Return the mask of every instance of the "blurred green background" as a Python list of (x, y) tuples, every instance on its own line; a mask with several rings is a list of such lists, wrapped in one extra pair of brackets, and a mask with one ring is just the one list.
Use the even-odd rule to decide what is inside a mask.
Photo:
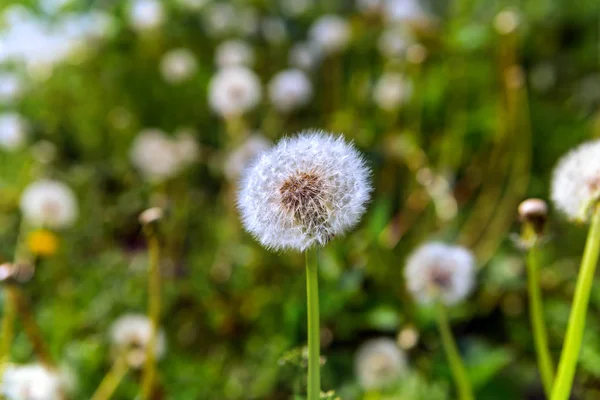
[[(301, 254), (268, 252), (242, 230), (235, 208), (235, 180), (224, 173), (231, 155), (253, 131), (271, 141), (308, 127), (342, 133), (356, 144), (372, 165), (375, 191), (366, 216), (355, 231), (330, 243), (320, 254), (323, 386), (344, 399), (452, 399), (454, 391), (431, 311), (416, 306), (405, 291), (402, 272), (406, 256), (424, 240), (438, 239), (467, 246), (475, 252), (480, 267), (476, 292), (452, 313), (452, 323), (479, 399), (542, 399), (529, 321), (523, 255), (510, 236), (519, 232), (515, 207), (528, 196), (547, 198), (552, 168), (559, 157), (575, 144), (600, 135), (600, 4), (595, 0), (476, 1), (472, 0), (412, 2), (398, 0), (346, 1), (289, 0), (253, 1), (177, 0), (153, 3), (149, 27), (134, 21), (131, 1), (6, 1), (0, 7), (0, 113), (16, 113), (22, 118), (24, 135), (19, 146), (0, 146), (0, 261), (13, 259), (20, 217), (18, 205), (22, 189), (40, 177), (66, 182), (77, 194), (81, 214), (75, 226), (56, 233), (60, 244), (55, 254), (39, 258), (34, 279), (23, 285), (54, 356), (77, 377), (72, 399), (88, 399), (110, 366), (108, 331), (113, 320), (126, 313), (147, 310), (147, 246), (137, 219), (140, 212), (154, 204), (165, 208), (167, 216), (161, 225), (163, 284), (163, 323), (168, 339), (168, 352), (159, 365), (162, 399), (289, 399), (301, 395), (305, 372), (292, 351), (304, 345), (306, 334), (304, 262)], [(558, 359), (586, 230), (552, 213), (543, 254), (542, 284), (552, 352)], [(304, 107), (282, 114), (269, 98), (267, 84), (276, 73), (298, 63), (290, 53), (299, 43), (310, 41), (312, 24), (325, 14), (339, 15), (349, 26), (348, 46), (336, 53), (319, 55), (305, 72), (312, 85), (312, 97)], [(243, 40), (254, 52), (253, 69), (263, 85), (262, 102), (241, 116), (224, 119), (211, 110), (207, 93), (211, 77), (218, 71), (214, 54), (220, 44), (233, 38)], [(134, 137), (145, 128), (159, 128), (171, 136), (185, 129), (198, 146), (197, 162), (157, 185), (148, 183), (129, 157)], [(398, 339), (407, 354), (410, 371), (395, 387), (369, 392), (360, 388), (354, 372), (354, 352), (365, 340), (383, 336)], [(600, 292), (594, 291), (575, 390), (580, 399), (600, 399)], [(171, 82), (160, 67), (166, 52), (184, 47), (192, 54), (196, 67), (183, 81)], [(378, 79), (391, 72), (409, 83), (401, 99), (385, 108), (376, 98)], [(12, 360), (25, 363), (34, 359), (31, 346), (18, 325)], [(115, 399), (134, 399), (139, 376), (131, 372), (117, 390)], [(386, 32), (395, 52), (383, 52)], [(418, 335), (415, 343), (401, 339), (408, 333)]]

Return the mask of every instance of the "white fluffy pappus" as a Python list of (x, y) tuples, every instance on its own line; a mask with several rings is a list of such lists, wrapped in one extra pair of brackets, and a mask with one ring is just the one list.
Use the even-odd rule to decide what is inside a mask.
[(347, 46), (351, 38), (351, 30), (347, 21), (343, 18), (337, 15), (324, 15), (314, 22), (309, 31), (309, 35), (312, 41), (325, 53), (329, 54), (338, 53), (344, 50)]
[(475, 280), (475, 261), (471, 252), (465, 248), (436, 242), (432, 242), (421, 246), (409, 256), (404, 271), (407, 288), (412, 295), (419, 303), (428, 304), (439, 301), (446, 305), (452, 305), (458, 303), (469, 295), (474, 286)]
[(315, 68), (321, 60), (322, 56), (320, 49), (317, 45), (311, 42), (298, 42), (290, 50), (288, 56), (288, 62), (293, 66), (302, 70), (309, 71)]
[(27, 124), (20, 114), (13, 112), (0, 113), (0, 147), (10, 151), (19, 149), (24, 144), (27, 134)]
[(253, 134), (246, 139), (243, 143), (229, 154), (225, 161), (224, 168), (225, 176), (231, 181), (235, 181), (239, 179), (245, 169), (257, 156), (271, 147), (272, 143), (265, 137), (259, 134)]
[(395, 341), (389, 338), (384, 337), (382, 338), (370, 339), (360, 346), (355, 356), (355, 373), (360, 384), (365, 390), (376, 389), (381, 389), (394, 383), (406, 372), (408, 367), (405, 353), (399, 347)]
[(262, 98), (262, 91), (260, 82), (258, 76), (250, 69), (240, 66), (234, 66), (221, 69), (212, 77), (209, 83), (208, 94), (209, 104), (214, 111), (224, 117), (227, 117), (240, 115), (256, 107)]
[(0, 72), (0, 102), (9, 102), (14, 100), (22, 94), (23, 90), (23, 84), (21, 79), (15, 74), (7, 72)]
[(412, 86), (401, 74), (395, 73), (386, 73), (381, 76), (375, 85), (373, 93), (374, 102), (382, 109), (388, 111), (392, 111), (397, 109), (409, 99), (412, 93)]
[(7, 400), (63, 400), (65, 382), (61, 376), (56, 372), (48, 369), (40, 364), (30, 364), (28, 365), (11, 365), (7, 366), (2, 377), (2, 381), (0, 385), (0, 391)]
[(244, 174), (238, 194), (238, 205), (245, 228), (264, 246), (270, 249), (294, 249), (302, 251), (316, 245), (324, 245), (334, 237), (342, 234), (359, 222), (371, 193), (370, 172), (365, 161), (352, 144), (347, 143), (341, 135), (333, 135), (320, 131), (305, 131), (295, 136), (283, 139), (274, 147), (260, 155)]
[[(146, 352), (150, 343), (152, 332), (152, 325), (148, 317), (142, 314), (126, 314), (117, 319), (111, 326), (110, 337), (116, 353), (115, 356), (125, 356), (127, 361), (132, 368), (139, 368), (144, 364), (146, 356)], [(157, 333), (155, 345), (154, 354), (157, 359), (161, 359), (166, 354), (166, 340), (164, 331), (161, 328)]]
[(63, 228), (72, 225), (75, 221), (78, 215), (78, 204), (74, 193), (68, 186), (61, 182), (50, 180), (41, 180), (33, 183), (26, 187), (21, 196), (20, 205), (24, 218), (34, 225), (45, 226), (51, 228)]
[(165, 11), (162, 2), (155, 0), (134, 0), (129, 4), (128, 15), (129, 21), (133, 28), (138, 31), (144, 31), (156, 29), (164, 23), (165, 15)]
[(218, 67), (222, 68), (234, 66), (252, 66), (254, 63), (254, 52), (250, 45), (244, 41), (236, 39), (231, 39), (220, 44), (215, 51), (215, 62)]
[(185, 48), (180, 48), (171, 50), (164, 54), (160, 62), (160, 70), (163, 77), (166, 81), (172, 84), (175, 84), (183, 82), (191, 78), (195, 73), (197, 69), (197, 62), (192, 52)]
[(593, 206), (600, 200), (600, 140), (595, 140), (583, 144), (572, 150), (561, 158), (553, 173), (551, 189), (551, 198), (557, 208), (572, 220), (586, 222), (590, 219)]
[(297, 69), (289, 69), (277, 73), (271, 80), (268, 85), (268, 92), (270, 101), (277, 110), (283, 112), (290, 112), (307, 104), (311, 99), (313, 91), (312, 84), (304, 72)]
[(174, 177), (192, 162), (197, 155), (198, 151), (196, 142), (190, 133), (180, 133), (174, 138), (169, 137), (166, 133), (159, 129), (152, 128), (148, 128), (143, 130), (137, 135), (132, 144), (130, 152), (130, 159), (132, 164), (136, 167), (143, 177), (149, 181), (158, 182)]

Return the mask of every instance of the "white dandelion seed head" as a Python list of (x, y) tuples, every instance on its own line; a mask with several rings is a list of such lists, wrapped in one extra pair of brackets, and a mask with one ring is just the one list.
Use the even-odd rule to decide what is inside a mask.
[(223, 36), (236, 30), (236, 25), (239, 20), (238, 12), (232, 3), (218, 2), (209, 4), (203, 12), (204, 24), (208, 34), (212, 36)]
[(38, 226), (46, 226), (50, 228), (64, 228), (72, 225), (75, 221), (78, 215), (78, 204), (74, 193), (68, 186), (61, 182), (50, 180), (40, 180), (29, 185), (22, 194), (20, 202), (20, 207), (24, 217), (31, 223)]
[(343, 18), (337, 15), (324, 15), (314, 22), (310, 29), (309, 34), (311, 39), (324, 53), (329, 54), (339, 53), (347, 47), (351, 38), (351, 30), (347, 21)]
[(322, 55), (318, 46), (311, 42), (301, 42), (296, 44), (289, 50), (288, 62), (294, 67), (307, 71), (313, 70), (318, 64), (321, 61)]
[(190, 50), (183, 48), (178, 48), (165, 53), (160, 62), (160, 70), (163, 77), (168, 83), (175, 84), (183, 82), (191, 78), (195, 73), (197, 69), (197, 62), (194, 55)]
[(208, 89), (209, 93), (209, 104), (214, 111), (224, 117), (240, 115), (256, 107), (260, 101), (262, 97), (261, 85), (258, 76), (250, 69), (240, 66), (222, 68), (211, 78)]
[(430, 304), (438, 300), (447, 305), (452, 305), (458, 303), (469, 295), (474, 286), (475, 280), (475, 261), (471, 251), (459, 246), (452, 246), (441, 243), (433, 242), (421, 246), (410, 255), (407, 261), (404, 272), (408, 290), (419, 303)]
[(164, 132), (158, 129), (153, 128), (149, 128), (141, 131), (134, 140), (130, 152), (130, 158), (131, 162), (148, 181), (159, 182), (173, 177), (179, 173), (186, 164), (185, 160), (182, 156), (182, 145), (178, 144), (177, 139), (172, 139)]
[(428, 16), (424, 10), (419, 0), (385, 0), (384, 10), (384, 14), (387, 21), (395, 23), (397, 22), (402, 23), (413, 22), (422, 20), (428, 18)]
[(252, 36), (258, 33), (260, 21), (260, 13), (253, 7), (246, 7), (239, 10), (237, 30), (244, 36)]
[(244, 143), (234, 150), (227, 158), (224, 165), (224, 172), (226, 177), (231, 181), (236, 181), (241, 177), (243, 172), (258, 155), (267, 150), (272, 146), (272, 143), (266, 138), (260, 134), (253, 134), (246, 139)]
[(557, 209), (563, 212), (570, 219), (584, 222), (589, 220), (593, 206), (600, 200), (600, 140), (595, 140), (583, 144), (568, 153), (560, 160), (553, 173), (551, 193), (551, 197)]
[(315, 245), (324, 245), (335, 236), (342, 234), (357, 223), (364, 212), (371, 190), (369, 169), (358, 151), (341, 136), (336, 136), (320, 131), (305, 131), (293, 137), (282, 139), (276, 146), (262, 153), (246, 171), (240, 185), (238, 196), (238, 205), (246, 230), (255, 236), (262, 245), (270, 249), (295, 249), (301, 251)]
[(16, 74), (0, 72), (0, 102), (7, 102), (12, 101), (16, 99), (22, 94), (23, 90), (23, 85), (21, 80)]
[(179, 157), (183, 167), (194, 163), (200, 158), (200, 151), (196, 137), (196, 132), (190, 128), (181, 128), (175, 132), (174, 142), (175, 150)]
[(20, 114), (13, 112), (0, 113), (0, 147), (10, 151), (19, 149), (25, 142), (27, 134), (27, 124)]
[(394, 383), (406, 372), (408, 367), (405, 353), (399, 348), (395, 341), (389, 338), (378, 338), (369, 340), (360, 346), (355, 356), (355, 373), (361, 386), (366, 390), (375, 389), (381, 389)]
[(288, 37), (285, 21), (281, 18), (277, 17), (264, 17), (261, 23), (261, 30), (264, 37), (267, 42), (276, 45), (280, 44), (286, 41)]
[(32, 364), (28, 365), (10, 365), (5, 369), (0, 386), (0, 391), (7, 400), (63, 400), (64, 382), (61, 376), (56, 372), (48, 369), (40, 364)]
[(220, 44), (215, 51), (215, 62), (218, 67), (222, 68), (234, 66), (252, 66), (255, 60), (254, 51), (247, 42), (236, 39), (231, 39)]
[[(150, 344), (152, 333), (152, 324), (148, 317), (142, 314), (127, 314), (117, 319), (111, 327), (110, 337), (117, 355), (124, 355), (132, 367), (136, 368), (140, 367), (144, 364), (146, 352)], [(155, 344), (154, 354), (157, 359), (161, 359), (166, 354), (166, 340), (164, 331), (161, 328), (157, 333)]]
[(138, 31), (144, 31), (156, 29), (162, 25), (165, 19), (165, 11), (162, 3), (157, 0), (134, 0), (129, 4), (128, 14), (129, 22), (134, 29)]
[(301, 70), (293, 69), (289, 69), (280, 72), (273, 77), (269, 83), (268, 90), (270, 101), (277, 110), (283, 112), (289, 112), (306, 105), (310, 101), (313, 92), (311, 82), (306, 75)]
[(404, 55), (409, 45), (414, 41), (405, 28), (401, 26), (396, 25), (383, 31), (379, 37), (377, 43), (378, 49), (383, 56), (389, 59), (397, 59)]
[(284, 15), (292, 17), (297, 17), (307, 13), (314, 8), (314, 0), (281, 0), (280, 6)]
[(208, 0), (177, 0), (178, 5), (187, 10), (192, 11), (199, 11), (210, 1)]
[(374, 87), (373, 96), (374, 102), (382, 109), (388, 111), (392, 111), (397, 109), (409, 99), (412, 93), (412, 86), (401, 74), (395, 73), (386, 73), (381, 76)]

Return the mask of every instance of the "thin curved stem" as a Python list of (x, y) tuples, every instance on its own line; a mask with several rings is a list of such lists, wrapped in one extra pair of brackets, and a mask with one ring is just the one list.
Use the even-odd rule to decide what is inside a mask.
[(318, 251), (308, 249), (306, 253), (307, 294), (308, 322), (308, 383), (307, 396), (308, 400), (319, 400), (320, 396), (320, 339), (319, 316), (318, 279)]
[(442, 304), (438, 304), (437, 310), (438, 324), (443, 346), (447, 357), (452, 375), (457, 387), (459, 400), (474, 400), (472, 389), (465, 367), (462, 361), (450, 327), (445, 308)]
[(147, 227), (147, 231), (150, 259), (149, 277), (148, 281), (149, 301), (149, 308), (148, 312), (150, 321), (152, 326), (152, 333), (146, 351), (146, 360), (143, 373), (142, 384), (142, 400), (149, 399), (153, 390), (156, 371), (156, 347), (160, 317), (161, 278), (160, 273), (160, 247), (156, 231), (151, 227)]
[(0, 351), (1, 357), (0, 361), (2, 365), (10, 361), (11, 350), (14, 333), (14, 327), (17, 311), (15, 287), (9, 284), (5, 286), (4, 297), (3, 318), (2, 325), (2, 338)]
[(592, 218), (577, 282), (566, 334), (564, 342), (556, 379), (553, 387), (551, 400), (565, 400), (569, 398), (573, 382), (582, 342), (590, 294), (600, 251), (600, 205), (596, 205)]
[(530, 314), (530, 318), (533, 330), (538, 366), (545, 393), (549, 397), (551, 393), (554, 376), (554, 367), (551, 355), (548, 346), (548, 341), (545, 320), (544, 320), (542, 299), (539, 281), (539, 250), (536, 243), (529, 250), (527, 258), (528, 278), (528, 287)]
[(107, 400), (111, 398), (114, 392), (129, 370), (128, 365), (124, 356), (119, 356), (114, 362), (109, 371), (105, 376), (97, 389), (90, 400)]

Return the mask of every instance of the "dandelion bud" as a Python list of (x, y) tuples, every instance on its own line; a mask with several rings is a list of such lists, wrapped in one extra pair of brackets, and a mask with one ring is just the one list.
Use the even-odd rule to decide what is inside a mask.
[[(132, 368), (139, 368), (144, 364), (146, 357), (146, 351), (150, 343), (152, 332), (152, 323), (145, 315), (137, 314), (129, 314), (121, 317), (114, 322), (111, 329), (111, 338), (116, 356), (124, 356), (126, 360)], [(166, 351), (166, 341), (164, 332), (160, 330), (157, 336), (154, 351), (156, 359), (162, 358)]]
[(404, 271), (407, 286), (409, 291), (417, 301), (423, 304), (430, 304), (436, 301), (440, 301), (446, 305), (456, 304), (468, 296), (474, 286), (475, 276), (475, 263), (473, 255), (467, 249), (457, 246), (452, 246), (440, 243), (429, 243), (420, 247), (410, 255)]
[(530, 223), (537, 235), (541, 235), (546, 222), (547, 221), (548, 209), (546, 202), (540, 199), (532, 198), (524, 201), (519, 205), (518, 210), (519, 219), (524, 223)]
[(306, 131), (294, 137), (281, 140), (276, 146), (262, 153), (245, 173), (238, 195), (238, 204), (245, 228), (257, 238), (265, 247), (273, 249), (294, 249), (303, 251), (314, 245), (324, 245), (335, 236), (342, 234), (357, 223), (364, 212), (371, 190), (369, 172), (365, 162), (353, 146), (345, 142), (343, 137), (330, 135), (320, 131)]
[(154, 207), (147, 209), (140, 214), (139, 219), (140, 223), (143, 225), (148, 225), (156, 222), (163, 218), (163, 212), (162, 208), (158, 207)]

